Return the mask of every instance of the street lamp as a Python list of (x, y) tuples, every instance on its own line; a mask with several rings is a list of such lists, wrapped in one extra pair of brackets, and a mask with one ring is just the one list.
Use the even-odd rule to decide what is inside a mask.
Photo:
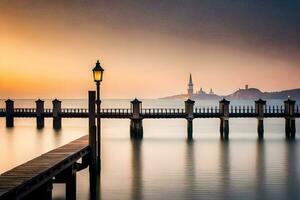
[(98, 155), (97, 154), (98, 165), (98, 169), (100, 169), (100, 159), (101, 141), (101, 132), (100, 115), (100, 106), (101, 102), (100, 97), (100, 82), (102, 82), (104, 70), (101, 66), (99, 60), (97, 60), (96, 65), (93, 70), (93, 74), (94, 80), (96, 83), (97, 92), (96, 96), (97, 114), (97, 141), (98, 147), (97, 151)]

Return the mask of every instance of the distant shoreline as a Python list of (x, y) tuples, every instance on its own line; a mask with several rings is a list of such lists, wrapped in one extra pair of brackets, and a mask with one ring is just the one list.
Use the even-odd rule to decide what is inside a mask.
[(189, 98), (195, 100), (219, 100), (223, 98), (225, 98), (229, 100), (255, 100), (260, 98), (263, 99), (280, 100), (284, 100), (288, 98), (295, 99), (300, 99), (300, 88), (287, 90), (271, 92), (263, 92), (256, 88), (246, 88), (244, 89), (240, 89), (231, 94), (227, 95), (221, 95), (205, 93), (196, 93), (191, 95), (185, 94), (181, 94), (175, 95), (159, 98), (160, 99), (187, 99)]

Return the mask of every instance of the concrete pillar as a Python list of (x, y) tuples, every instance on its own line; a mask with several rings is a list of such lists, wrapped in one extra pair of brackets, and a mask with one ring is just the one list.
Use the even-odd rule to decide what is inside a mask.
[(140, 114), (141, 106), (142, 106), (142, 102), (135, 98), (131, 103), (132, 115), (130, 123), (130, 137), (133, 139), (142, 139), (143, 137), (143, 127), (142, 118)]
[(230, 101), (225, 100), (227, 99), (222, 99), (223, 100), (219, 101), (220, 117), (220, 138), (223, 139), (227, 140), (229, 137), (229, 109)]
[(5, 101), (6, 107), (6, 127), (11, 128), (9, 127), (14, 127), (14, 101), (13, 101), (9, 99)]
[(43, 117), (44, 109), (44, 101), (43, 101), (40, 99), (39, 98), (36, 102), (36, 117), (37, 129), (41, 129), (44, 128), (44, 115)]
[(286, 138), (289, 139), (294, 139), (295, 137), (296, 132), (295, 119), (295, 103), (297, 103), (293, 100), (289, 99), (285, 101), (284, 102), (284, 109), (286, 125), (285, 126)]
[(188, 140), (192, 140), (193, 138), (193, 127), (194, 111), (194, 107), (195, 101), (194, 101), (190, 99), (189, 99), (185, 101), (185, 111), (187, 122), (187, 138)]
[(264, 114), (264, 106), (266, 105), (266, 101), (265, 101), (261, 99), (260, 99), (256, 101), (255, 102), (255, 111), (258, 122), (257, 128), (258, 136), (259, 139), (263, 139), (264, 135), (264, 120), (263, 122)]
[(61, 115), (60, 117), (61, 109), (61, 101), (60, 101), (57, 99), (56, 99), (52, 101), (53, 105), (53, 127), (56, 131), (57, 130), (61, 129)]

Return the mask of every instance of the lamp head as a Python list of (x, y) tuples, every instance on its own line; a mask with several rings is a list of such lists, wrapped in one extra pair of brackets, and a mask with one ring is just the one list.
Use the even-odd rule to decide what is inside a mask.
[(96, 82), (102, 82), (103, 78), (103, 74), (104, 70), (101, 66), (99, 60), (97, 60), (96, 65), (93, 70), (93, 75), (95, 83)]

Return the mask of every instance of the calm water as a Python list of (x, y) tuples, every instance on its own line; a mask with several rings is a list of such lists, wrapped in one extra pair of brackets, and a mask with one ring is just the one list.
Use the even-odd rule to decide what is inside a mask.
[[(174, 200), (191, 199), (300, 199), (300, 158), (299, 160), (300, 150), (298, 139), (293, 142), (287, 142), (284, 137), (284, 119), (265, 119), (265, 142), (257, 142), (256, 119), (230, 119), (230, 139), (227, 143), (219, 140), (219, 119), (194, 119), (194, 139), (191, 143), (186, 140), (186, 120), (154, 120), (144, 120), (144, 139), (140, 142), (132, 142), (129, 137), (129, 120), (102, 120), (102, 166), (100, 191), (101, 199), (170, 199)], [(0, 174), (43, 153), (67, 143), (79, 137), (87, 134), (87, 119), (64, 119), (62, 131), (56, 132), (52, 129), (52, 119), (46, 119), (44, 130), (38, 131), (35, 127), (35, 119), (15, 119), (15, 128), (9, 129), (5, 128), (5, 120), (0, 118)], [(78, 199), (87, 200), (89, 188), (88, 170), (83, 170), (78, 174), (77, 191)], [(183, 101), (157, 100), (144, 100), (143, 107), (183, 107)], [(129, 107), (129, 100), (105, 100), (102, 107)], [(87, 107), (85, 100), (64, 100), (62, 106), (67, 107)], [(54, 199), (64, 199), (64, 185), (54, 185)], [(17, 100), (14, 107), (34, 107), (34, 100)], [(216, 101), (198, 101), (196, 106), (217, 105)], [(232, 102), (237, 105), (252, 105), (252, 101)], [(271, 105), (281, 105), (281, 101), (272, 101)], [(46, 107), (51, 107), (51, 101), (46, 101)], [(300, 122), (296, 121), (297, 130), (300, 130)], [(3, 107), (3, 100), (0, 104)]]

